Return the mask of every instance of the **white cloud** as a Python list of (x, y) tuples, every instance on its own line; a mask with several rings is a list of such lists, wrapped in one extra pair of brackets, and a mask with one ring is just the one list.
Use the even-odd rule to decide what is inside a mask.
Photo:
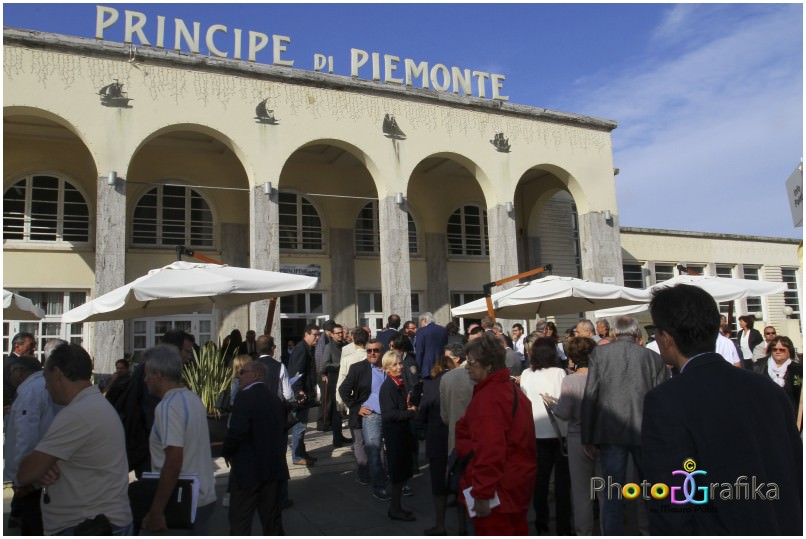
[(802, 54), (802, 23), (800, 6), (758, 7), (730, 12), (730, 6), (673, 6), (655, 31), (643, 64), (605, 79), (600, 75), (586, 80), (567, 109), (615, 119), (620, 127), (613, 133), (615, 165), (622, 170), (616, 180), (622, 225), (764, 235), (800, 236), (801, 232), (792, 227), (783, 184), (802, 156), (803, 141)]

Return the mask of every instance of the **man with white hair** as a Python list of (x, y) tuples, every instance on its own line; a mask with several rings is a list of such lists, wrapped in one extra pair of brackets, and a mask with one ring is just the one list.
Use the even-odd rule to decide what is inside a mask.
[[(616, 319), (615, 328), (616, 341), (604, 346), (596, 346), (590, 358), (588, 376), (581, 411), (581, 439), (590, 454), (595, 446), (599, 449), (602, 477), (613, 477), (614, 482), (625, 484), (628, 461), (630, 454), (637, 466), (640, 462), (641, 427), (644, 397), (649, 391), (669, 378), (669, 372), (658, 354), (638, 344), (641, 337), (638, 321), (628, 315)], [(603, 535), (624, 535), (623, 510), (623, 500), (605, 495), (601, 515)]]
[(199, 477), (198, 506), (193, 530), (196, 535), (207, 535), (209, 519), (214, 509), (216, 499), (215, 486), (206, 409), (199, 397), (182, 385), (182, 359), (177, 348), (168, 344), (162, 344), (145, 351), (145, 379), (149, 392), (161, 399), (155, 410), (154, 424), (150, 436), (150, 450), (152, 470), (160, 474), (158, 486), (149, 510), (142, 521), (142, 527), (149, 531), (167, 531), (165, 509), (177, 483), (180, 474), (191, 474)]

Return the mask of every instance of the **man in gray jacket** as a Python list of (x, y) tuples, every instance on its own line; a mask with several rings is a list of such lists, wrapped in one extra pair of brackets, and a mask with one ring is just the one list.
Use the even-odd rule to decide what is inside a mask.
[[(649, 391), (669, 378), (669, 372), (659, 354), (637, 344), (642, 335), (637, 320), (628, 316), (621, 316), (615, 323), (616, 340), (608, 345), (596, 347), (591, 357), (581, 414), (582, 442), (592, 454), (594, 445), (599, 451), (603, 478), (613, 477), (612, 481), (625, 484), (628, 460), (631, 454), (636, 465), (640, 462), (641, 429), (644, 397)], [(623, 501), (606, 493), (603, 500), (602, 523), (603, 535), (623, 535)]]

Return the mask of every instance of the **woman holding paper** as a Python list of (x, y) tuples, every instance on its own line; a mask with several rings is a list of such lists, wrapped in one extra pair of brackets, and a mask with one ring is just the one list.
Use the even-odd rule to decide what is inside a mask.
[(469, 509), (477, 535), (528, 535), (528, 511), (536, 476), (535, 435), (531, 402), (511, 380), (505, 364), (506, 349), (493, 335), (485, 334), (480, 338), (469, 342), (466, 349), (469, 372), (476, 385), (473, 398), (464, 416), (456, 425), (456, 450), (460, 458), (473, 453), (460, 484)]

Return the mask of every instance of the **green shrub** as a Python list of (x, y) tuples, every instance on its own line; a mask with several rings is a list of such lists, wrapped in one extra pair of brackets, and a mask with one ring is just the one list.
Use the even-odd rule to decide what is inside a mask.
[(232, 367), (225, 362), (224, 354), (220, 347), (206, 346), (201, 348), (194, 363), (185, 364), (183, 368), (183, 376), (185, 383), (189, 389), (199, 396), (206, 408), (208, 416), (218, 417), (221, 413), (216, 407), (217, 399), (222, 392), (229, 389), (232, 381)]

